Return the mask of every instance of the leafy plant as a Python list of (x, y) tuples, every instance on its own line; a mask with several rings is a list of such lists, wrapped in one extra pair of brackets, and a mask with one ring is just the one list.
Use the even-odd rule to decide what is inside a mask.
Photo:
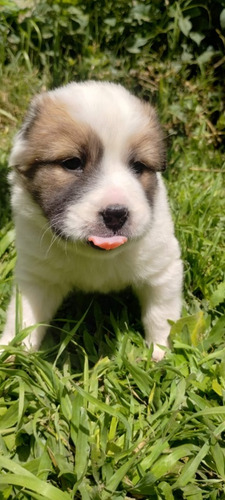
[(0, 34), (1, 46), (0, 59), (2, 64), (8, 64), (16, 59), (24, 62), (29, 70), (34, 65), (44, 70), (47, 65), (50, 70), (53, 85), (59, 84), (62, 80), (62, 73), (64, 82), (72, 77), (85, 78), (90, 77), (93, 68), (101, 62), (101, 66), (115, 65), (117, 60), (122, 58), (125, 65), (137, 62), (140, 53), (147, 55), (157, 53), (160, 58), (175, 58), (180, 57), (183, 63), (193, 65), (201, 68), (214, 57), (220, 63), (224, 50), (224, 4), (223, 0), (214, 1), (208, 0), (202, 4), (194, 0), (171, 0), (166, 3), (153, 1), (144, 2), (139, 0), (134, 3), (123, 0), (116, 2), (103, 0), (96, 2), (91, 1), (83, 2), (79, 0), (73, 3), (57, 0), (57, 2), (40, 0), (31, 7), (22, 9), (12, 0), (2, 2), (0, 25)]

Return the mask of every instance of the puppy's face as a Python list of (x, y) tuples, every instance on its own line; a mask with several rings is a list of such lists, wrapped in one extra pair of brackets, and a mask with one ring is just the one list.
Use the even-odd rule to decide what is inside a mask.
[(144, 235), (149, 228), (154, 210), (154, 198), (157, 187), (157, 171), (164, 170), (165, 156), (162, 133), (153, 109), (133, 96), (121, 86), (107, 83), (88, 82), (79, 84), (73, 84), (39, 96), (34, 100), (27, 118), (18, 136), (11, 155), (11, 163), (18, 172), (24, 185), (41, 208), (53, 231), (63, 238), (105, 249), (114, 248)]

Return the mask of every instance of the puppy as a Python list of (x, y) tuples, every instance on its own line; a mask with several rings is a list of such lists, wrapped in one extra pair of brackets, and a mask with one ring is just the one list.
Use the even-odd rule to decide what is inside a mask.
[[(32, 103), (26, 119), (15, 140), (10, 159), (10, 163), (13, 168), (10, 176), (18, 258), (16, 269), (16, 280), (22, 296), (23, 327), (43, 323), (49, 323), (63, 299), (71, 289), (107, 293), (131, 286), (139, 299), (147, 345), (154, 344), (153, 357), (156, 361), (162, 358), (164, 353), (160, 346), (167, 346), (170, 327), (168, 320), (178, 320), (181, 309), (182, 270), (179, 246), (175, 236), (164, 184), (160, 172), (165, 169), (165, 150), (162, 132), (154, 109), (131, 94), (121, 86), (112, 83), (91, 81), (83, 83), (72, 83), (66, 86), (37, 96)], [(14, 294), (9, 305), (7, 321), (1, 342), (6, 345), (15, 335), (15, 298)], [(39, 349), (46, 327), (38, 325), (24, 341), (28, 348)]]

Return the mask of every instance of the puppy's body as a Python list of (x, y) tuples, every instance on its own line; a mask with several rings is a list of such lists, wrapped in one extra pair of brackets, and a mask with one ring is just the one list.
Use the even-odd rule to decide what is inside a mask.
[[(22, 293), (23, 315), (23, 326), (49, 322), (64, 298), (71, 289), (106, 293), (132, 286), (140, 301), (147, 343), (154, 343), (154, 357), (159, 360), (163, 354), (156, 344), (168, 345), (169, 326), (168, 319), (175, 320), (180, 316), (181, 302), (182, 270), (179, 247), (175, 237), (164, 185), (160, 173), (165, 163), (162, 134), (154, 110), (131, 95), (122, 86), (106, 83), (89, 82), (80, 84), (72, 84), (37, 97), (21, 131), (17, 137), (11, 156), (11, 163), (14, 168), (11, 174), (12, 200), (16, 230), (16, 242), (18, 257), (16, 280)], [(15, 300), (13, 296), (9, 308), (7, 322), (1, 343), (8, 343), (14, 335), (15, 315)], [(38, 349), (44, 333), (44, 327), (38, 326), (26, 340), (27, 345)]]

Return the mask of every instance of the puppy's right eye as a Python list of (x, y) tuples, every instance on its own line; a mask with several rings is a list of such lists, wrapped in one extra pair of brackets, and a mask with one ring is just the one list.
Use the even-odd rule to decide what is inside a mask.
[(143, 162), (139, 161), (135, 161), (130, 164), (130, 165), (135, 174), (139, 176), (147, 169), (146, 165)]
[(84, 167), (84, 163), (81, 159), (77, 157), (72, 157), (74, 158), (69, 158), (62, 161), (61, 163), (62, 167), (68, 170), (73, 171), (83, 171)]

